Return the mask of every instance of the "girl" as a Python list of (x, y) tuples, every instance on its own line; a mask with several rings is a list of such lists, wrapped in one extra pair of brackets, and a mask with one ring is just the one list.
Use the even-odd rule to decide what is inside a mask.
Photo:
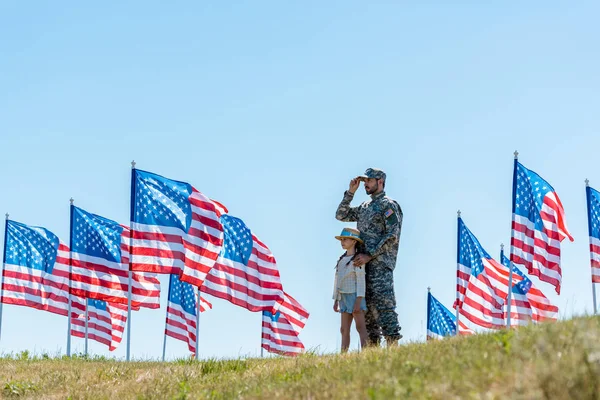
[(342, 248), (347, 251), (339, 258), (336, 268), (333, 299), (335, 300), (333, 308), (335, 312), (341, 312), (341, 327), (342, 343), (341, 348), (342, 352), (347, 352), (350, 344), (350, 330), (353, 319), (360, 337), (361, 349), (367, 345), (368, 336), (365, 323), (365, 313), (366, 309), (365, 292), (365, 273), (364, 266), (358, 267), (354, 266), (353, 261), (356, 255), (360, 253), (364, 242), (359, 238), (360, 231), (350, 228), (344, 228), (339, 236), (334, 237), (340, 241)]

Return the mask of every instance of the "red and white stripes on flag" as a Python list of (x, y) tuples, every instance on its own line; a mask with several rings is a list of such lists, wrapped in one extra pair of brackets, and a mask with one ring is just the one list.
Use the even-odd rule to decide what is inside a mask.
[(590, 236), (590, 251), (591, 267), (592, 283), (600, 283), (600, 239)]
[(558, 307), (550, 302), (550, 301), (539, 289), (532, 287), (527, 294), (518, 293), (513, 291), (511, 301), (511, 326), (527, 325), (531, 321), (537, 323), (558, 320)]
[(223, 206), (212, 201), (187, 183), (171, 180), (149, 172), (134, 169), (132, 176), (132, 239), (132, 257), (131, 270), (180, 275), (182, 280), (199, 287), (214, 264), (221, 249), (223, 238), (223, 233), (219, 218), (223, 210)]
[(532, 286), (526, 296), (530, 304), (532, 311), (532, 318), (534, 322), (558, 321), (558, 306), (552, 304), (548, 298), (536, 287)]
[[(6, 225), (5, 267), (3, 271), (2, 294), (1, 303), (25, 306), (66, 316), (68, 312), (69, 280), (69, 248), (50, 232), (42, 228), (29, 226), (9, 220)], [(45, 252), (41, 246), (43, 241), (46, 249), (57, 249), (55, 254), (51, 251)], [(40, 261), (45, 264), (44, 269), (32, 267), (34, 264), (39, 265)]]
[[(511, 326), (519, 326), (526, 325), (532, 322), (538, 323), (548, 321), (556, 321), (558, 318), (558, 307), (550, 302), (550, 301), (533, 283), (519, 268), (513, 265), (513, 289), (511, 295), (511, 317), (510, 322)], [(502, 264), (508, 268), (511, 262), (504, 256), (503, 250), (500, 255)], [(505, 319), (508, 315), (508, 308), (505, 304)]]
[[(525, 326), (531, 323), (533, 314), (531, 305), (528, 300), (526, 295), (514, 291), (511, 294), (511, 309), (510, 316), (511, 314), (510, 325), (513, 326)], [(504, 306), (504, 318), (507, 319), (508, 315), (508, 307), (506, 303)]]
[[(189, 351), (194, 354), (196, 353), (197, 331), (197, 316), (186, 311), (179, 303), (168, 302), (167, 311), (165, 333), (168, 336), (187, 343)], [(200, 297), (200, 312), (204, 312), (212, 308), (212, 304), (202, 297)]]
[(464, 336), (466, 336), (475, 334), (476, 333), (465, 324), (461, 321), (459, 321), (459, 335)]
[(277, 303), (283, 301), (283, 292), (275, 260), (268, 247), (256, 238), (240, 219), (230, 216), (223, 205), (206, 197), (187, 183), (172, 180), (144, 171), (134, 169), (132, 191), (132, 270), (174, 274), (179, 275), (181, 280), (200, 288), (204, 292), (253, 311), (272, 311)]
[(227, 300), (234, 304), (252, 311), (272, 311), (277, 307), (277, 303), (283, 300), (283, 292), (276, 260), (268, 247), (255, 236), (251, 235), (249, 241), (251, 245), (251, 254), (246, 264), (238, 259), (232, 258), (223, 253), (219, 256), (215, 265), (208, 274), (204, 283), (200, 288), (201, 292), (209, 294), (215, 297)]
[[(476, 237), (465, 225), (462, 218), (458, 218), (458, 243), (457, 266), (457, 299), (454, 307), (459, 307), (460, 313), (473, 323), (479, 326), (491, 329), (500, 329), (505, 326), (504, 315), (504, 304), (508, 294), (508, 285), (509, 271), (507, 267), (494, 260), (483, 248)], [(520, 281), (521, 277), (513, 277), (513, 283)]]
[[(119, 242), (114, 245), (119, 247), (121, 255), (120, 262), (111, 261), (105, 258), (91, 255), (76, 251), (76, 246), (72, 252), (72, 293), (80, 297), (107, 301), (113, 303), (128, 304), (129, 268), (129, 248), (130, 228), (121, 225), (122, 230)], [(160, 281), (155, 273), (143, 272), (132, 272), (132, 309), (143, 307), (155, 309), (160, 307)], [(86, 237), (80, 238), (79, 226), (73, 226), (72, 240), (84, 242)], [(103, 241), (108, 241), (111, 239), (104, 236)], [(85, 227), (92, 230), (92, 227)]]
[(593, 283), (600, 283), (600, 192), (590, 187), (588, 182), (586, 182), (586, 191), (587, 203), (588, 221), (589, 241), (591, 265), (591, 275)]
[[(122, 339), (127, 319), (127, 306), (125, 305), (90, 299), (88, 302), (88, 339), (96, 341), (105, 345), (112, 351), (116, 349)], [(76, 296), (72, 296), (72, 309), (71, 334), (76, 337), (85, 338), (85, 309), (86, 299)]]
[(299, 337), (300, 332), (304, 327), (310, 314), (294, 299), (285, 293), (285, 300), (279, 306), (278, 310), (275, 314), (265, 311), (263, 312), (262, 331), (262, 348), (269, 352), (284, 355), (293, 356), (304, 352), (305, 348)]
[(504, 304), (508, 294), (508, 269), (492, 259), (482, 258), (484, 270), (476, 276), (472, 274), (469, 279), (463, 304), (461, 305), (460, 314), (464, 316), (473, 323), (479, 326), (491, 329), (501, 329), (505, 327), (504, 310)]
[(511, 240), (511, 255), (510, 259), (514, 264), (525, 266), (529, 274), (536, 276), (542, 281), (547, 282), (555, 286), (556, 292), (560, 295), (560, 290), (562, 275), (560, 264), (560, 242), (566, 238), (573, 239), (567, 229), (564, 208), (558, 196), (550, 184), (543, 179), (536, 173), (526, 168), (515, 159), (513, 186), (513, 218)]

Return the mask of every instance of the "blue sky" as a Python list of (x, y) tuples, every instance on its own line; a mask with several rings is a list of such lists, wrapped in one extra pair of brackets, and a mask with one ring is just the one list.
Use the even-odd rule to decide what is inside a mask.
[[(388, 173), (387, 192), (403, 206), (404, 222), (395, 279), (398, 311), (406, 340), (424, 340), (427, 286), (448, 307), (454, 302), (456, 278), (456, 212), (460, 207), (465, 223), (494, 256), (510, 236), (513, 151), (519, 149), (521, 162), (547, 179), (560, 195), (575, 242), (563, 244), (563, 292), (559, 298), (548, 284), (537, 284), (560, 306), (562, 318), (592, 310), (584, 179), (600, 188), (598, 167), (600, 90), (597, 17), (600, 5), (591, 1), (573, 3), (481, 4), (474, 2), (296, 2), (165, 2), (133, 1), (122, 4), (98, 4), (4, 1), (0, 5), (0, 173), (2, 184), (0, 208), (17, 221), (46, 227), (68, 241), (69, 197), (84, 209), (124, 223), (129, 220), (130, 160), (135, 159), (138, 167), (186, 182), (228, 206), (271, 248), (279, 263), (284, 288), (312, 313), (302, 338), (307, 347), (330, 353), (339, 345), (339, 316), (332, 312), (333, 267), (342, 249), (333, 238), (344, 225), (333, 218), (349, 180), (369, 167), (380, 167)], [(201, 316), (201, 357), (230, 357), (259, 354), (261, 317), (215, 298), (213, 310)], [(0, 352), (27, 350), (57, 352), (66, 347), (66, 318), (26, 308), (4, 305)], [(132, 321), (132, 356), (160, 357), (168, 279), (164, 278), (161, 310), (135, 312)], [(169, 339), (166, 352), (170, 358), (188, 355), (185, 344)], [(89, 347), (94, 354), (109, 354), (105, 347), (92, 343)], [(74, 339), (74, 350), (83, 350), (83, 340)], [(367, 199), (361, 187), (354, 204)], [(113, 355), (125, 356), (124, 344)]]

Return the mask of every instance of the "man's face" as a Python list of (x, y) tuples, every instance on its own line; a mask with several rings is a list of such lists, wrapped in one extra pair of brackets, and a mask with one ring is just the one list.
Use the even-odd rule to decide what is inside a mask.
[(369, 195), (373, 194), (373, 193), (377, 192), (380, 180), (373, 178), (366, 178), (364, 181), (364, 185), (366, 193)]

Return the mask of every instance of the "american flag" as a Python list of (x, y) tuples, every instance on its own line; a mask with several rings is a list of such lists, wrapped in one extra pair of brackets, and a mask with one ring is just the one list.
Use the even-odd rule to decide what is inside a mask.
[(574, 240), (568, 231), (566, 224), (564, 209), (558, 196), (550, 184), (543, 179), (536, 173), (526, 168), (515, 159), (513, 186), (513, 217), (511, 241), (511, 254), (510, 259), (514, 264), (526, 266), (529, 274), (537, 277), (542, 281), (547, 282), (555, 286), (556, 291), (559, 295), (562, 278), (560, 264), (560, 242), (568, 237), (572, 241)]
[(592, 283), (600, 283), (600, 192), (588, 186), (586, 188), (588, 216), (588, 224), (590, 247), (590, 251), (592, 275)]
[[(189, 351), (195, 354), (196, 350), (197, 326), (197, 289), (188, 283), (180, 281), (179, 277), (175, 274), (171, 274), (170, 278), (169, 293), (167, 309), (165, 335), (187, 343)], [(200, 313), (212, 308), (212, 305), (200, 296)]]
[[(508, 268), (497, 262), (485, 251), (471, 231), (466, 227), (461, 218), (458, 218), (457, 297), (454, 307), (459, 307), (461, 316), (462, 314), (473, 323), (479, 326), (492, 329), (502, 329), (505, 325), (503, 307), (508, 294), (508, 282), (509, 272)], [(520, 281), (519, 277), (513, 277), (514, 282)]]
[(284, 355), (293, 356), (304, 352), (305, 348), (299, 338), (299, 334), (304, 327), (309, 314), (298, 302), (289, 295), (285, 294), (285, 300), (278, 306), (278, 310), (274, 313), (267, 311), (263, 311), (262, 328), (262, 348), (269, 352)]
[(6, 225), (4, 254), (5, 266), (3, 273), (2, 296), (1, 303), (26, 306), (66, 316), (68, 312), (69, 284), (69, 249), (58, 237), (48, 230), (40, 227), (29, 226), (12, 220), (7, 220)]
[[(101, 300), (87, 299), (88, 309), (88, 339), (96, 341), (105, 345), (112, 351), (116, 349), (122, 339), (127, 319), (127, 306), (122, 304), (112, 303)], [(76, 296), (72, 296), (72, 309), (71, 334), (76, 337), (85, 338), (85, 309), (86, 299)]]
[[(513, 284), (511, 299), (511, 326), (527, 325), (531, 321), (537, 322), (554, 321), (558, 320), (558, 307), (552, 304), (548, 298), (544, 295), (522, 271), (513, 264), (512, 266), (513, 274), (513, 282), (517, 276), (518, 281)], [(510, 268), (510, 262), (501, 249), (501, 261), (506, 267)], [(505, 305), (505, 315), (507, 315), (507, 309)]]
[[(449, 310), (430, 293), (428, 293), (427, 322), (427, 339), (440, 339), (449, 336), (456, 336), (456, 316)], [(459, 321), (459, 331), (460, 335), (470, 335), (475, 333), (461, 321)]]
[[(129, 268), (129, 247), (130, 229), (114, 221), (88, 212), (75, 206), (71, 206), (72, 220), (71, 238), (72, 250), (72, 271), (71, 280), (72, 294), (85, 298), (103, 300), (113, 303), (128, 304)], [(160, 307), (160, 283), (155, 273), (135, 272), (132, 275), (132, 308), (146, 307), (154, 309)]]
[(269, 248), (256, 237), (241, 219), (226, 214), (219, 217), (224, 230), (224, 241), (223, 246), (215, 265), (207, 276), (201, 291), (210, 295), (227, 300), (234, 304), (252, 311), (268, 311), (273, 313), (279, 302), (283, 301), (283, 290), (276, 261)]
[(152, 272), (164, 274), (179, 274), (182, 280), (200, 288), (209, 270), (213, 267), (221, 249), (223, 241), (223, 230), (219, 220), (220, 215), (227, 210), (223, 206), (211, 200), (187, 183), (172, 180), (152, 173), (134, 169), (132, 173), (132, 202), (131, 206), (132, 230), (132, 249), (131, 270), (136, 271)]

